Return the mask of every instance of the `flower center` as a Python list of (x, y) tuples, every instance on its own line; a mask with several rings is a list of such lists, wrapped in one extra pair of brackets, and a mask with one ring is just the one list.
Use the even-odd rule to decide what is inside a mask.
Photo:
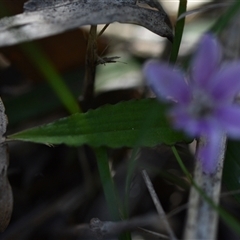
[(200, 90), (198, 90), (193, 92), (193, 98), (188, 110), (190, 115), (194, 118), (203, 118), (207, 117), (212, 114), (212, 113), (214, 106), (213, 101), (210, 96), (206, 94), (207, 93)]

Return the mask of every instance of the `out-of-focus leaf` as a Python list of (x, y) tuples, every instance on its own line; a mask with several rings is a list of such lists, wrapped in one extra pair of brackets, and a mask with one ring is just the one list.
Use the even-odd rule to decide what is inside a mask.
[(95, 147), (102, 146), (107, 146), (115, 148), (125, 146), (133, 147), (136, 146), (153, 146), (162, 143), (171, 145), (186, 140), (182, 133), (174, 131), (169, 125), (169, 123), (165, 115), (166, 106), (153, 99), (147, 99), (143, 100), (133, 100), (113, 105), (107, 105), (95, 110), (91, 110), (86, 113), (78, 113), (49, 124), (30, 129), (8, 136), (8, 139), (34, 142), (48, 144), (59, 144), (63, 143), (72, 146), (78, 146), (84, 144), (88, 144)]
[(225, 13), (221, 15), (221, 16), (211, 28), (210, 31), (214, 32), (215, 33), (219, 33), (226, 27), (229, 22), (238, 12), (240, 8), (240, 1), (232, 1), (232, 4)]
[(5, 114), (5, 109), (1, 99), (0, 100), (0, 232), (4, 231), (5, 229), (8, 225), (10, 221), (13, 207), (13, 199), (11, 187), (8, 180), (7, 171), (9, 162), (8, 157), (7, 145), (5, 142), (5, 137), (2, 136), (6, 133), (7, 123), (7, 118)]
[[(239, 190), (240, 188), (240, 141), (229, 141), (227, 145), (227, 149), (226, 154), (223, 171), (223, 181), (226, 185), (229, 190), (230, 191)], [(240, 194), (235, 194), (234, 196), (237, 201), (240, 202)]]
[(22, 47), (29, 57), (34, 63), (41, 73), (46, 79), (54, 91), (55, 94), (57, 95), (61, 102), (65, 107), (71, 114), (81, 111), (79, 107), (78, 102), (64, 81), (62, 77), (55, 68), (51, 61), (49, 59), (44, 53), (36, 44), (29, 43), (27, 44), (23, 44)]
[[(19, 96), (10, 98), (3, 99), (5, 105), (6, 111), (9, 121), (9, 126), (10, 128), (15, 125), (27, 120), (32, 120), (33, 118), (40, 117), (44, 115), (52, 112), (61, 107), (61, 103), (47, 83), (37, 85), (35, 88), (34, 88), (27, 92)], [(79, 81), (83, 76), (82, 71), (77, 71), (73, 72), (63, 75), (65, 81), (74, 96), (77, 98), (81, 89), (81, 82)]]
[(0, 47), (16, 44), (22, 42), (45, 37), (60, 33), (85, 25), (109, 24), (115, 22), (136, 24), (144, 27), (157, 34), (168, 38), (172, 41), (173, 35), (169, 20), (163, 9), (154, 10), (142, 7), (137, 5), (135, 0), (97, 0), (56, 0), (52, 1), (38, 0), (31, 0), (24, 4), (25, 12), (21, 14), (11, 17), (7, 17), (0, 20)]

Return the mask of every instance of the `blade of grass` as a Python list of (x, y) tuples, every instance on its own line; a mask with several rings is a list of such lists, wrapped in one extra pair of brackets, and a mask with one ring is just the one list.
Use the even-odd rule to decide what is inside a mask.
[[(131, 185), (133, 177), (136, 167), (138, 152), (139, 154), (140, 149), (139, 147), (135, 147), (132, 149), (132, 153), (127, 165), (127, 172), (126, 177), (125, 190), (124, 201), (121, 211), (122, 209), (122, 217), (125, 219), (129, 219), (129, 197)], [(126, 232), (124, 240), (131, 240), (131, 234)]]
[(121, 219), (119, 215), (119, 212), (118, 203), (115, 185), (112, 176), (108, 160), (107, 150), (104, 146), (99, 148), (95, 148), (95, 152), (97, 159), (97, 163), (101, 181), (102, 183), (104, 193), (108, 207), (109, 207), (110, 213), (115, 221)]
[[(175, 64), (175, 63), (177, 59), (181, 42), (184, 28), (185, 22), (185, 17), (184, 17), (177, 21), (175, 28), (175, 34), (172, 48), (170, 58), (170, 63)], [(178, 13), (178, 17), (181, 15), (186, 12), (187, 8), (187, 0), (180, 0), (179, 4)]]
[(130, 188), (134, 173), (135, 169), (136, 169), (137, 159), (138, 154), (140, 150), (140, 148), (138, 147), (134, 147), (136, 148), (133, 148), (130, 158), (128, 162), (127, 171), (125, 187), (125, 196), (124, 201), (123, 214), (125, 219), (128, 219), (129, 215), (129, 202)]
[(26, 43), (21, 45), (22, 48), (35, 65), (46, 79), (51, 87), (52, 87), (54, 91), (68, 111), (72, 114), (79, 112), (80, 112), (80, 109), (76, 99), (69, 89), (68, 87), (49, 59), (44, 53), (44, 52), (39, 46), (34, 43)]
[[(108, 207), (113, 218), (113, 220), (118, 221), (116, 220), (121, 220), (120, 211), (121, 211), (120, 206), (120, 202), (117, 193), (113, 178), (111, 172), (109, 165), (108, 159), (107, 150), (104, 146), (100, 148), (94, 148), (97, 159), (97, 163), (102, 184), (104, 193)], [(126, 232), (127, 233), (124, 233), (119, 236), (119, 240), (131, 240), (131, 236), (130, 233)]]

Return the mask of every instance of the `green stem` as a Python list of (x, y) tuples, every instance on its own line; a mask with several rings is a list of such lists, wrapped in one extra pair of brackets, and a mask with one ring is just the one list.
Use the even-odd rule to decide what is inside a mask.
[[(99, 148), (95, 148), (95, 153), (97, 158), (97, 162), (100, 176), (106, 201), (112, 216), (115, 221), (121, 220), (119, 199), (117, 194), (115, 185), (112, 176), (108, 160), (107, 149), (103, 147)], [(119, 236), (119, 240), (131, 240), (131, 236), (129, 232), (125, 232), (127, 233), (124, 233)]]
[(97, 148), (96, 147), (95, 152), (97, 159), (97, 163), (101, 180), (106, 201), (109, 208), (111, 214), (114, 220), (120, 220), (119, 214), (118, 203), (117, 198), (116, 191), (114, 183), (109, 165), (107, 152), (106, 148), (102, 147), (101, 148)]
[(46, 79), (51, 87), (52, 87), (54, 91), (68, 111), (72, 114), (79, 112), (80, 112), (80, 109), (77, 101), (60, 75), (55, 68), (51, 62), (40, 47), (33, 43), (26, 43), (21, 45), (22, 48), (27, 55), (32, 61)]
[(191, 175), (188, 171), (181, 159), (175, 146), (171, 146), (173, 147), (171, 148), (177, 161), (180, 166), (180, 167), (185, 175), (186, 175), (189, 181), (192, 182), (193, 180)]
[[(181, 42), (184, 28), (185, 22), (185, 17), (177, 21), (175, 28), (175, 34), (172, 49), (170, 57), (170, 63), (175, 64), (175, 63), (177, 59)], [(179, 4), (178, 13), (178, 17), (182, 14), (186, 12), (187, 8), (187, 0), (180, 0)]]
[(124, 213), (124, 217), (126, 220), (129, 216), (129, 200), (130, 188), (134, 172), (135, 171), (137, 162), (136, 163), (136, 158), (139, 151), (139, 147), (134, 147), (136, 148), (133, 148), (131, 156), (128, 163), (127, 170), (127, 174), (125, 188), (125, 195), (124, 210), (123, 215)]

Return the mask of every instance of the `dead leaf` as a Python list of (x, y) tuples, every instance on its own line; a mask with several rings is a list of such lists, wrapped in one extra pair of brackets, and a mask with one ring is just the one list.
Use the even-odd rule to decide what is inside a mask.
[(7, 173), (8, 166), (9, 162), (7, 145), (5, 141), (5, 137), (3, 135), (5, 134), (7, 125), (7, 118), (5, 114), (5, 109), (1, 99), (0, 100), (0, 232), (4, 231), (5, 229), (8, 225), (11, 217), (13, 205), (13, 199), (11, 187), (8, 180)]
[[(108, 24), (114, 22), (136, 24), (142, 26), (159, 35), (172, 40), (173, 34), (167, 14), (161, 9), (146, 8), (136, 4), (136, 0), (31, 0), (24, 4), (25, 12), (11, 17), (6, 17), (0, 20), (0, 47), (7, 46), (23, 42), (50, 36), (57, 34), (85, 25), (89, 25)], [(144, 0), (148, 3), (150, 0)]]

